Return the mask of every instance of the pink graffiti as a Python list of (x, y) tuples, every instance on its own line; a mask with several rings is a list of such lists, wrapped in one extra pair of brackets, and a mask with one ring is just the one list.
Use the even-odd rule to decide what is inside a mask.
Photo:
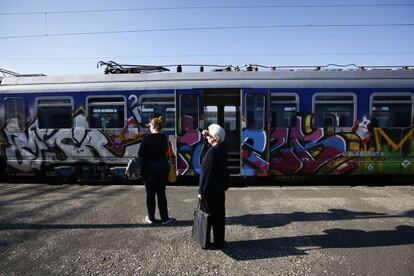
[(343, 154), (347, 147), (345, 139), (341, 136), (336, 134), (329, 136), (325, 136), (323, 128), (315, 128), (309, 123), (313, 120), (305, 116), (314, 116), (310, 114), (305, 114), (302, 121), (302, 116), (297, 116), (296, 126), (291, 128), (276, 128), (271, 134), (270, 160), (270, 165), (271, 169), (288, 174), (292, 173), (315, 174), (325, 165), (329, 162), (339, 157)]
[(184, 115), (182, 118), (182, 127), (184, 131), (183, 135), (177, 137), (178, 144), (179, 143), (189, 145), (191, 146), (197, 143), (201, 140), (201, 134), (198, 130), (194, 129), (193, 128), (193, 117), (188, 115)]

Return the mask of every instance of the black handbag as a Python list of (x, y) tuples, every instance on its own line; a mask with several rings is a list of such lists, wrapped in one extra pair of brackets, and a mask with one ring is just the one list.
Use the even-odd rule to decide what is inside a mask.
[(198, 207), (198, 208), (194, 210), (193, 223), (192, 232), (192, 236), (193, 240), (200, 244), (201, 248), (206, 248), (207, 244), (207, 236), (208, 220), (209, 214), (200, 209), (201, 204), (201, 200), (199, 200)]
[(141, 162), (140, 158), (136, 157), (132, 157), (129, 161), (127, 165), (127, 167), (125, 171), (125, 177), (130, 180), (136, 180), (140, 178), (141, 176)]

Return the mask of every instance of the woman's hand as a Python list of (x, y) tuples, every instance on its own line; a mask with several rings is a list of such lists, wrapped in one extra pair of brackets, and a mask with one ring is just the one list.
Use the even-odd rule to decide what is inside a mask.
[(202, 195), (200, 194), (199, 193), (197, 197), (201, 200), (202, 200)]

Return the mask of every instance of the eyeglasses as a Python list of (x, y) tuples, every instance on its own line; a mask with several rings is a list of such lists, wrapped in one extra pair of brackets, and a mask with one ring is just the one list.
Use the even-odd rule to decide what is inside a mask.
[(215, 139), (215, 137), (211, 135), (211, 134), (207, 132), (206, 138), (209, 137), (213, 139)]

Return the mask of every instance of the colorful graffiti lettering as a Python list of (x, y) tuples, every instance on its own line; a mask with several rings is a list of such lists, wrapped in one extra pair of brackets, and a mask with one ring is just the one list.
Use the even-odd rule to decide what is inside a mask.
[(316, 174), (323, 173), (340, 174), (351, 171), (357, 166), (351, 159), (343, 154), (350, 148), (359, 150), (361, 138), (354, 133), (326, 135), (324, 128), (314, 128), (312, 123), (313, 119), (313, 114), (301, 114), (296, 117), (296, 126), (291, 128), (277, 128), (270, 134), (270, 149), (269, 153), (270, 159), (270, 170), (273, 175), (294, 174)]
[(246, 176), (252, 176), (256, 175), (261, 176), (267, 176), (268, 172), (269, 164), (264, 156), (266, 151), (266, 146), (267, 140), (265, 131), (256, 131), (244, 129), (242, 133), (242, 154), (241, 152), (242, 159), (242, 174)]
[(343, 174), (347, 173), (360, 174), (384, 174), (413, 173), (414, 141), (413, 143), (414, 128), (396, 128), (392, 129), (376, 128), (369, 128), (370, 121), (364, 117), (360, 122), (356, 122), (353, 128), (348, 132), (338, 132), (321, 128), (314, 128), (312, 123), (313, 119), (313, 114), (299, 114), (296, 119), (296, 126), (291, 128), (276, 128), (271, 132), (269, 154), (271, 175), (304, 174)]

